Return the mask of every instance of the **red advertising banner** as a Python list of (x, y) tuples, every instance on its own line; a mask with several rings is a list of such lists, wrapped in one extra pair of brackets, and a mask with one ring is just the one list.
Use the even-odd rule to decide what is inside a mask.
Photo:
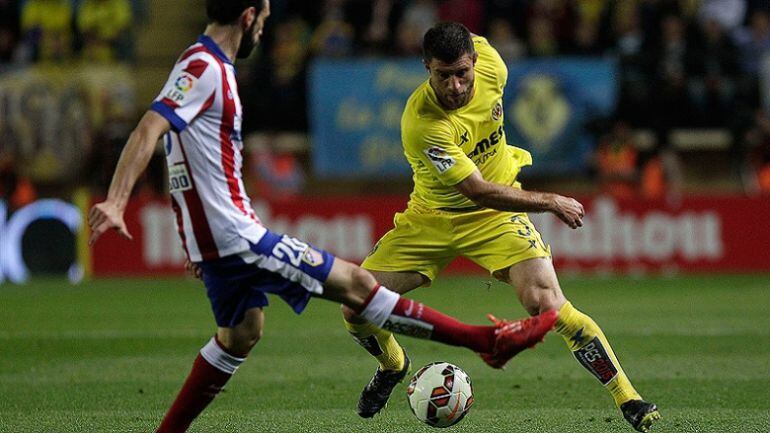
[[(406, 207), (407, 197), (363, 197), (326, 198), (304, 198), (300, 200), (284, 202), (271, 202), (255, 201), (252, 206), (263, 223), (273, 231), (290, 234), (327, 250), (341, 257), (357, 262), (362, 261), (379, 237), (392, 228), (393, 215)], [(129, 242), (113, 232), (105, 233), (92, 249), (93, 276), (146, 275), (159, 275), (178, 274), (183, 271), (185, 257), (177, 232), (174, 215), (167, 199), (159, 198), (151, 199), (146, 197), (130, 201), (125, 213), (127, 226), (134, 239)]]
[(583, 271), (704, 271), (713, 272), (770, 271), (770, 254), (765, 254), (770, 244), (770, 225), (766, 221), (766, 213), (770, 211), (770, 199), (731, 197), (693, 197), (684, 199), (679, 206), (667, 206), (662, 203), (638, 202), (619, 203), (602, 197), (583, 201), (587, 212), (583, 227), (578, 230), (571, 230), (551, 216), (536, 215), (532, 218), (545, 239), (553, 246), (554, 258), (559, 269), (573, 269)]
[[(558, 270), (598, 272), (719, 272), (770, 271), (770, 225), (765, 221), (770, 212), (770, 200), (733, 197), (686, 198), (676, 207), (647, 202), (621, 203), (605, 197), (582, 199), (587, 211), (583, 227), (573, 231), (550, 214), (530, 215), (546, 242), (551, 245)], [(361, 262), (379, 237), (392, 228), (393, 215), (405, 208), (407, 197), (368, 197), (310, 198), (288, 202), (254, 202), (255, 210), (265, 224), (274, 231), (291, 234), (354, 262)], [(110, 232), (94, 246), (92, 254), (94, 276), (179, 274), (182, 270), (184, 259), (170, 207), (164, 199), (146, 199), (133, 200), (126, 212), (126, 221), (135, 241), (127, 241)], [(466, 260), (457, 260), (448, 268), (448, 272), (485, 272)]]
[(185, 255), (176, 228), (174, 215), (169, 200), (162, 198), (141, 197), (130, 200), (124, 215), (128, 230), (134, 240), (126, 240), (113, 231), (104, 233), (96, 244), (91, 247), (91, 269), (93, 276), (133, 276), (178, 275), (184, 272)]

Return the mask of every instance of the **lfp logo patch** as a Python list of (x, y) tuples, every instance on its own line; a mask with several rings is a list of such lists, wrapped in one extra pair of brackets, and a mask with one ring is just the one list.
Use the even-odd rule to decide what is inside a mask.
[(455, 165), (455, 160), (443, 149), (439, 147), (434, 146), (424, 150), (424, 152), (427, 156), (430, 162), (435, 166), (439, 173), (443, 173)]
[(187, 73), (183, 73), (175, 80), (175, 85), (176, 89), (184, 93), (188, 92), (193, 86), (195, 78)]

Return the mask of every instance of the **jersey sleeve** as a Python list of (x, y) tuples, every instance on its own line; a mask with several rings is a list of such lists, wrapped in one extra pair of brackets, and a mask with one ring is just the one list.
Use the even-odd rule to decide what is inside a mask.
[(495, 76), (499, 88), (503, 89), (507, 83), (508, 75), (508, 70), (504, 61), (496, 49), (490, 44), (486, 38), (479, 36), (475, 36), (473, 39), (475, 49), (479, 56), (480, 65), (486, 72)]
[(175, 131), (180, 132), (190, 123), (213, 103), (221, 78), (217, 66), (200, 57), (194, 56), (177, 64), (173, 70), (159, 95), (151, 105), (151, 109), (167, 119)]
[(413, 155), (418, 158), (441, 183), (447, 186), (452, 186), (459, 183), (469, 176), (476, 170), (476, 166), (457, 143), (451, 128), (446, 122), (439, 120), (432, 121), (423, 119), (422, 125), (404, 129), (404, 140)]

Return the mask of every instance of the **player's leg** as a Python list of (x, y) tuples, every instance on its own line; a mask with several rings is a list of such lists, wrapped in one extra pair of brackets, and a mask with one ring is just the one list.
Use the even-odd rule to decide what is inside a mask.
[(541, 312), (555, 309), (559, 311), (559, 317), (555, 330), (562, 336), (578, 362), (604, 385), (631, 424), (640, 431), (646, 431), (659, 416), (655, 405), (643, 401), (624, 372), (603, 332), (593, 319), (576, 309), (563, 295), (550, 258), (536, 258), (517, 263), (504, 271), (495, 273), (495, 276), (511, 284), (515, 288), (520, 301), (530, 314), (540, 314)]
[(243, 362), (253, 346), (257, 343), (263, 333), (264, 319), (263, 308), (269, 304), (261, 284), (270, 284), (273, 274), (255, 266), (239, 255), (234, 255), (208, 262), (195, 264), (201, 275), (217, 326), (217, 334), (200, 350), (189, 375), (178, 395), (157, 432), (184, 432), (190, 424), (215, 397)]
[[(482, 209), (477, 211), (457, 213), (452, 219), (455, 230), (453, 245), (461, 255), (471, 260), (497, 276), (503, 270), (504, 275), (512, 265), (535, 258), (550, 257), (550, 248), (543, 243), (539, 234), (531, 225), (526, 214), (496, 211), (492, 209)], [(509, 351), (481, 355), (482, 359), (489, 365), (495, 368), (500, 368), (512, 358), (528, 347), (533, 347), (533, 343), (529, 346), (520, 345)], [(489, 317), (501, 326), (511, 326), (519, 328), (523, 341), (532, 341), (528, 335), (538, 333), (540, 322), (529, 320), (522, 320), (515, 322), (499, 321), (493, 317)], [(553, 304), (551, 308), (545, 308), (541, 311), (554, 317), (558, 314), (556, 308), (559, 304)]]
[(340, 259), (335, 260), (324, 286), (323, 298), (342, 303), (352, 308), (360, 315), (377, 326), (401, 334), (423, 339), (428, 339), (450, 345), (465, 347), (479, 353), (492, 353), (498, 351), (501, 343), (507, 346), (512, 343), (510, 335), (516, 331), (508, 328), (500, 328), (496, 326), (479, 326), (466, 324), (418, 302), (407, 299), (379, 284), (371, 273), (364, 269)]
[(353, 264), (337, 258), (325, 283), (324, 298), (339, 302), (351, 308), (359, 315), (376, 326), (404, 335), (441, 342), (450, 345), (466, 347), (477, 352), (490, 352), (494, 350), (496, 328), (492, 326), (477, 326), (465, 324), (415, 301), (403, 298), (397, 293), (379, 284), (371, 273)]
[[(253, 302), (253, 306), (267, 306), (266, 293), (275, 293), (289, 303), (298, 314), (303, 310), (312, 295), (345, 304), (353, 309), (362, 317), (379, 327), (419, 338), (430, 339), (452, 345), (462, 346), (478, 352), (496, 352), (500, 344), (510, 346), (509, 330), (491, 326), (475, 326), (462, 323), (417, 302), (401, 298), (399, 294), (379, 285), (371, 273), (359, 267), (309, 245), (295, 238), (267, 231), (257, 244), (252, 245), (250, 250), (232, 258), (232, 268), (237, 271), (244, 266), (254, 269), (255, 274), (247, 277), (259, 283), (251, 296), (262, 296), (258, 298), (247, 297), (243, 302), (232, 303), (230, 299), (240, 299), (229, 293), (226, 285), (216, 281), (221, 279), (226, 283), (230, 268), (228, 264), (217, 266), (209, 270), (203, 267), (203, 277), (220, 326), (228, 322), (231, 310), (236, 310), (247, 302)], [(217, 314), (217, 310), (226, 310), (227, 314)], [(235, 290), (238, 294), (242, 291), (237, 285)], [(219, 302), (223, 296), (227, 302)], [(218, 294), (226, 291), (224, 296)]]
[[(380, 370), (394, 372), (405, 370), (405, 360), (404, 351), (391, 332), (377, 327), (359, 315), (351, 308), (343, 304), (341, 308), (346, 328), (356, 342), (378, 360)], [(429, 282), (425, 276), (417, 272), (385, 272), (371, 271), (375, 278), (380, 284), (399, 294), (406, 293)]]
[(243, 362), (252, 348), (261, 338), (264, 322), (264, 314), (262, 308), (251, 308), (244, 313), (242, 322), (233, 327), (218, 327), (216, 335), (201, 349), (183, 386), (159, 427), (156, 433), (184, 433), (193, 421), (214, 399)]
[[(410, 360), (391, 332), (376, 326), (359, 315), (351, 308), (343, 304), (341, 308), (346, 328), (355, 341), (369, 353), (376, 358), (379, 364), (373, 376), (362, 391), (357, 406), (357, 413), (361, 416), (367, 418), (374, 416), (385, 406), (394, 387), (404, 379), (410, 370)], [(381, 272), (373, 271), (372, 273), (377, 281), (397, 293), (403, 294), (429, 282), (428, 278), (417, 272)]]
[[(447, 218), (415, 208), (409, 208), (405, 212), (396, 214), (393, 228), (380, 239), (363, 262), (362, 267), (372, 272), (380, 283), (392, 291), (402, 294), (429, 283), (434, 279), (444, 265), (455, 257), (448, 245), (451, 240), (451, 226)], [(404, 371), (404, 351), (390, 332), (377, 327), (365, 320), (350, 308), (343, 305), (342, 312), (346, 327), (356, 342), (371, 354), (377, 358), (381, 371)]]
[[(370, 271), (381, 284), (393, 291), (402, 294), (429, 283), (438, 273), (445, 263), (452, 259), (454, 254), (446, 245), (450, 239), (451, 228), (445, 218), (411, 208), (395, 215), (394, 222), (395, 227), (383, 236), (363, 262), (362, 267)], [(362, 391), (357, 407), (358, 414), (363, 417), (372, 417), (384, 407), (393, 389), (408, 373), (410, 362), (404, 350), (390, 331), (378, 327), (360, 316), (352, 308), (342, 305), (343, 318), (346, 328), (355, 341), (378, 361), (378, 366), (373, 376)]]

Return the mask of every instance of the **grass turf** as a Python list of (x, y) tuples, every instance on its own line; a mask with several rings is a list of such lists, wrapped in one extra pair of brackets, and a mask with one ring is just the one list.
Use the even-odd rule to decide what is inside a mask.
[[(197, 351), (211, 334), (214, 326), (203, 289), (198, 282), (181, 280), (101, 280), (73, 286), (58, 281), (37, 280), (26, 286), (0, 285), (0, 432), (152, 432), (179, 388)], [(770, 432), (770, 276), (705, 276), (656, 279), (566, 279), (561, 282), (569, 298), (602, 326), (631, 379), (643, 395), (659, 405), (663, 418), (653, 429), (657, 432)], [(400, 386), (385, 413), (372, 420), (360, 420), (353, 411), (359, 392), (376, 367), (371, 358), (353, 343), (344, 330), (337, 305), (315, 299), (304, 314), (297, 317), (275, 297), (267, 311), (265, 336), (225, 391), (197, 421), (190, 432), (433, 432), (413, 419)], [(452, 430), (470, 432), (631, 432), (601, 386), (572, 359), (560, 337), (551, 335), (544, 344), (515, 358), (504, 372), (489, 369), (470, 351), (402, 337), (416, 367), (437, 359), (459, 364), (473, 378), (476, 404), (467, 418)], [(484, 312), (514, 319), (524, 315), (510, 289), (496, 282), (489, 290), (481, 278), (448, 277), (412, 296), (469, 322), (481, 324)]]

